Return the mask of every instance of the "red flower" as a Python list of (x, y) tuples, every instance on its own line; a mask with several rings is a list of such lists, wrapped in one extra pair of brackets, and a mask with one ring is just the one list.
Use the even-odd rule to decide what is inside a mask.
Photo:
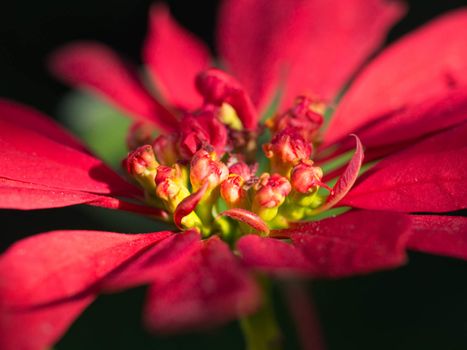
[[(405, 11), (398, 3), (376, 0), (320, 1), (250, 0), (224, 0), (219, 19), (219, 52), (233, 78), (220, 70), (209, 70), (210, 56), (205, 46), (175, 23), (164, 6), (153, 7), (143, 56), (161, 93), (170, 104), (159, 103), (127, 67), (105, 46), (94, 43), (71, 44), (53, 56), (52, 69), (68, 82), (98, 92), (138, 120), (171, 134), (156, 142), (155, 151), (143, 145), (152, 133), (136, 127), (129, 144), (137, 148), (125, 161), (139, 187), (127, 183), (98, 160), (66, 132), (34, 110), (4, 100), (0, 104), (0, 204), (1, 208), (34, 209), (83, 204), (133, 211), (176, 223), (183, 231), (128, 235), (108, 232), (54, 231), (23, 239), (12, 246), (0, 257), (0, 343), (3, 349), (43, 349), (59, 339), (71, 323), (99, 292), (122, 290), (140, 284), (151, 284), (144, 314), (147, 326), (158, 331), (173, 331), (186, 327), (205, 327), (256, 311), (261, 295), (250, 270), (321, 277), (339, 277), (396, 267), (406, 261), (406, 248), (466, 259), (467, 219), (441, 214), (467, 207), (467, 123), (467, 47), (461, 33), (467, 31), (467, 10), (447, 14), (389, 47), (364, 68), (339, 103), (325, 133), (320, 133), (323, 101), (330, 101), (381, 42), (389, 28)], [(262, 179), (276, 179), (260, 185), (250, 164), (259, 131), (258, 120), (280, 87), (283, 91), (278, 108), (282, 113), (270, 120), (272, 132), (281, 132), (284, 126), (295, 127), (273, 143), (271, 158), (277, 154), (294, 155), (279, 175), (264, 175)], [(322, 174), (321, 170), (330, 159), (352, 148), (348, 133), (358, 134), (356, 151), (346, 168)], [(262, 199), (267, 190), (278, 198), (268, 212), (253, 213), (246, 192)], [(353, 207), (346, 214), (318, 221), (293, 222), (327, 210), (337, 204)], [(232, 196), (230, 209), (213, 217), (220, 182), (225, 181), (223, 196)], [(189, 161), (196, 152), (199, 166), (195, 190), (189, 185)], [(356, 181), (363, 159), (361, 140), (366, 149), (365, 161), (381, 160)], [(318, 191), (322, 182), (340, 176), (328, 197)], [(304, 95), (319, 96), (321, 100), (302, 98), (291, 108), (294, 97)], [(304, 142), (314, 143), (314, 163), (308, 158), (312, 147)], [(222, 164), (222, 154), (230, 155), (230, 164)], [(223, 227), (236, 227), (239, 238)], [(226, 167), (242, 169), (228, 175)], [(163, 151), (161, 164), (153, 158)], [(226, 242), (231, 243), (238, 254), (234, 255)]]

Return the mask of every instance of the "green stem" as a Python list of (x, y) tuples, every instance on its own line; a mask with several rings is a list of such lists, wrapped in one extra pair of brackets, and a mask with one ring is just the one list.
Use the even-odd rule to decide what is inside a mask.
[(278, 350), (282, 349), (282, 335), (277, 323), (273, 307), (272, 301), (269, 294), (269, 288), (263, 284), (263, 303), (260, 309), (254, 314), (246, 317), (240, 320), (241, 327), (247, 344), (247, 350)]

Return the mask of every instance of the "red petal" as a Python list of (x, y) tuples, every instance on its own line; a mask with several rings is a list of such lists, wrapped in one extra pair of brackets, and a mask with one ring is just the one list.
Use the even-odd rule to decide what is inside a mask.
[(127, 211), (146, 215), (156, 219), (158, 219), (166, 221), (170, 218), (169, 214), (165, 210), (153, 207), (148, 206), (143, 204), (139, 204), (127, 201), (121, 200), (117, 198), (104, 196), (100, 196), (97, 199), (89, 202), (87, 204), (94, 206), (106, 208), (111, 209), (115, 209)]
[(318, 277), (341, 277), (371, 272), (382, 269), (394, 268), (405, 262), (404, 248), (410, 231), (410, 221), (407, 216), (402, 214), (366, 211), (352, 211), (337, 217), (320, 221), (298, 224), (290, 229), (278, 231), (281, 235), (288, 235), (292, 240), (292, 244), (248, 236), (241, 238), (237, 246), (247, 265), (275, 273), (291, 271), (301, 274), (305, 272)]
[(116, 198), (84, 192), (59, 189), (40, 185), (21, 182), (0, 178), (0, 208), (9, 209), (17, 209), (24, 210), (41, 209), (61, 207), (79, 204), (86, 204), (106, 208), (123, 210), (148, 215), (157, 218), (165, 220), (169, 218), (168, 213), (160, 209), (121, 200)]
[(363, 147), (359, 139), (356, 135), (351, 135), (355, 137), (356, 143), (356, 148), (355, 152), (344, 171), (341, 175), (333, 188), (333, 190), (327, 199), (324, 205), (315, 210), (315, 213), (319, 213), (324, 211), (332, 207), (342, 200), (352, 187), (357, 179), (363, 160), (364, 155), (363, 151)]
[(39, 132), (28, 128), (23, 128), (13, 123), (0, 120), (0, 160), (0, 177), (22, 182), (51, 187), (60, 190), (84, 191), (102, 194), (131, 195), (135, 194), (135, 188), (124, 181), (120, 177), (101, 162), (87, 153), (75, 149), (66, 145), (61, 144)]
[(241, 221), (260, 233), (269, 234), (269, 228), (265, 222), (257, 215), (251, 211), (240, 208), (233, 208), (224, 211), (217, 216), (227, 216), (235, 220)]
[(94, 298), (96, 283), (110, 272), (164, 239), (169, 238), (174, 233), (166, 232), (128, 235), (108, 232), (88, 231), (54, 231), (25, 239), (11, 246), (0, 258), (0, 343), (5, 350), (41, 350), (49, 347), (59, 339), (74, 320)]
[(242, 82), (253, 97), (255, 103), (263, 108), (281, 83), (285, 88), (284, 103), (289, 105), (297, 95), (308, 94), (317, 94), (326, 99), (333, 98), (362, 62), (382, 41), (389, 27), (401, 16), (403, 9), (399, 3), (376, 0), (329, 1), (289, 0), (262, 0), (258, 1), (240, 0), (225, 0), (220, 15), (218, 44), (222, 55), (227, 61), (229, 68)]
[(154, 123), (163, 130), (174, 130), (177, 123), (175, 118), (169, 111), (153, 98), (135, 75), (119, 58), (113, 51), (105, 46), (97, 43), (87, 42), (81, 42), (68, 45), (54, 53), (50, 60), (50, 67), (54, 74), (68, 83), (92, 90), (99, 93), (136, 118)]
[(50, 348), (66, 331), (70, 325), (79, 315), (94, 299), (93, 294), (57, 303), (33, 309), (10, 311), (2, 310), (0, 305), (0, 342), (3, 350), (42, 350)]
[[(334, 115), (325, 138), (325, 144), (329, 145), (366, 124), (370, 130), (375, 127), (368, 136), (370, 142), (368, 146), (378, 145), (407, 138), (414, 138), (460, 120), (459, 111), (449, 111), (450, 107), (459, 108), (460, 104), (466, 105), (465, 87), (467, 83), (467, 45), (462, 35), (458, 34), (467, 31), (467, 10), (458, 10), (440, 18), (396, 43), (382, 53), (364, 70), (345, 95)], [(366, 146), (366, 135), (359, 133)], [(386, 142), (386, 135), (390, 138)]]
[(37, 235), (20, 241), (11, 246), (0, 258), (0, 299), (4, 308), (18, 308), (31, 307), (72, 297), (80, 293), (89, 293), (97, 282), (108, 273), (129, 259), (174, 233), (166, 231), (148, 234), (135, 234), (129, 235), (109, 232), (89, 231), (54, 231)]
[(188, 259), (189, 259), (203, 247), (199, 234), (195, 231), (187, 231), (172, 235), (146, 251), (137, 258), (123, 265), (111, 273), (100, 283), (100, 287), (107, 291), (114, 291), (152, 282), (157, 278), (176, 273), (181, 273)]
[(467, 260), (467, 217), (443, 216), (412, 216), (412, 229), (413, 233), (409, 239), (408, 246), (411, 249), (423, 252), (448, 256)]
[(243, 316), (254, 311), (259, 304), (259, 291), (254, 281), (241, 266), (226, 244), (216, 237), (214, 237), (205, 242), (204, 247), (186, 263), (185, 267), (177, 273), (161, 275), (151, 287), (149, 293), (145, 311), (145, 321), (149, 328), (157, 331), (172, 332), (185, 328), (196, 329), (204, 328)]
[(312, 265), (298, 248), (291, 244), (281, 240), (273, 238), (266, 238), (255, 235), (246, 235), (238, 240), (237, 247), (246, 265), (261, 270), (271, 272), (277, 275), (283, 275), (287, 276), (291, 274), (305, 275), (309, 275)]
[(162, 92), (165, 97), (175, 105), (190, 109), (198, 108), (202, 102), (200, 95), (196, 91), (194, 82), (196, 74), (208, 68), (211, 60), (210, 54), (208, 49), (200, 40), (180, 26), (171, 16), (166, 6), (161, 4), (157, 4), (151, 9), (150, 18), (149, 29), (144, 48), (143, 57), (151, 72), (154, 80), (157, 82), (157, 88)]
[(444, 96), (437, 100), (432, 100), (421, 103), (413, 109), (408, 109), (374, 124), (369, 127), (358, 132), (366, 147), (370, 157), (365, 160), (381, 158), (384, 155), (392, 153), (400, 149), (403, 149), (416, 139), (424, 137), (434, 132), (452, 127), (465, 121), (466, 117), (465, 111), (467, 110), (467, 91), (454, 90), (448, 96)]
[(19, 209), (23, 210), (40, 209), (61, 207), (78, 204), (86, 203), (98, 200), (101, 196), (89, 193), (74, 191), (66, 191), (43, 186), (9, 180), (0, 178), (0, 208), (11, 209)]
[(17, 125), (17, 126), (37, 132), (57, 142), (75, 149), (82, 152), (88, 152), (82, 144), (73, 136), (65, 130), (61, 128), (58, 124), (54, 123), (52, 119), (29, 107), (6, 99), (0, 99), (0, 119)]
[(444, 212), (467, 208), (467, 189), (465, 185), (467, 180), (467, 124), (435, 135), (409, 148), (383, 160), (361, 177), (346, 197), (342, 200), (340, 204), (369, 209), (414, 212)]

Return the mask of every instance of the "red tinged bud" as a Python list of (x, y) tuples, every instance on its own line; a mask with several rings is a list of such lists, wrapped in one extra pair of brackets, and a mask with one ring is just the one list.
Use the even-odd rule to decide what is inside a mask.
[(321, 180), (323, 176), (323, 172), (321, 168), (312, 166), (313, 163), (310, 159), (309, 161), (301, 161), (298, 165), (294, 167), (291, 173), (291, 180), (292, 188), (296, 191), (300, 193), (307, 193), (316, 191), (319, 187), (323, 185)]
[(126, 142), (127, 142), (127, 146), (129, 150), (134, 150), (139, 147), (145, 145), (149, 144), (153, 141), (154, 137), (156, 131), (153, 125), (149, 123), (139, 121), (133, 124), (130, 128), (128, 132)]
[(155, 179), (156, 187), (156, 193), (158, 197), (166, 201), (175, 196), (179, 191), (179, 186), (176, 185), (177, 174), (175, 169), (171, 167), (161, 165), (158, 169)]
[(286, 197), (291, 191), (291, 185), (289, 181), (284, 177), (278, 174), (270, 175), (266, 173), (261, 175), (258, 181), (254, 186), (256, 192), (254, 195), (254, 201), (257, 206), (263, 208), (275, 208), (281, 205), (284, 201)]
[(180, 125), (179, 152), (182, 158), (186, 160), (190, 159), (199, 150), (209, 146), (213, 147), (218, 154), (221, 155), (225, 152), (225, 148), (227, 143), (228, 133), (225, 125), (220, 122), (212, 111), (205, 111), (200, 115), (193, 115), (185, 116)]
[(315, 101), (305, 96), (301, 96), (296, 99), (294, 106), (284, 113), (276, 116), (272, 119), (268, 120), (267, 125), (274, 133), (278, 132), (287, 128), (294, 128), (305, 139), (310, 142), (314, 139), (319, 129), (323, 123), (323, 115), (325, 108), (324, 104), (319, 101)]
[(180, 157), (178, 152), (177, 141), (177, 136), (174, 134), (167, 135), (160, 135), (154, 140), (153, 144), (153, 148), (155, 152), (157, 158), (161, 164), (169, 166), (174, 164), (178, 161)]
[(134, 176), (139, 176), (144, 175), (149, 172), (155, 172), (158, 165), (155, 156), (153, 149), (150, 145), (139, 146), (134, 152), (130, 152), (125, 163), (126, 164), (128, 173)]
[(266, 157), (271, 159), (272, 170), (288, 176), (290, 169), (300, 161), (308, 159), (311, 156), (312, 148), (311, 144), (305, 140), (302, 136), (293, 129), (288, 128), (280, 132), (273, 137), (270, 143), (263, 145), (263, 149)]
[(220, 189), (221, 197), (225, 200), (229, 207), (241, 207), (245, 204), (246, 196), (246, 191), (243, 187), (245, 183), (245, 181), (243, 177), (239, 175), (235, 174), (230, 174), (226, 180), (221, 183)]
[(139, 147), (128, 155), (124, 163), (129, 174), (146, 190), (150, 192), (154, 191), (155, 185), (154, 180), (157, 170), (156, 170), (159, 165), (156, 159), (152, 146), (148, 145), (144, 145)]
[(183, 168), (178, 164), (176, 164), (172, 167), (161, 165), (157, 168), (157, 173), (155, 178), (156, 190), (156, 196), (165, 201), (166, 205), (171, 212), (173, 212), (179, 203), (190, 194), (187, 187), (187, 182), (186, 175)]
[(251, 166), (250, 166), (244, 162), (239, 161), (241, 162), (237, 162), (229, 167), (229, 170), (230, 174), (234, 174), (239, 175), (246, 181), (247, 181), (254, 176), (256, 171), (257, 165)]
[(222, 181), (226, 180), (229, 174), (229, 170), (225, 164), (218, 160), (215, 152), (210, 153), (205, 150), (199, 150), (194, 155), (191, 161), (190, 174), (190, 180), (194, 191), (198, 190), (204, 182), (208, 182), (208, 192), (218, 186)]
[(229, 75), (222, 71), (215, 69), (210, 69), (199, 74), (196, 79), (196, 87), (199, 92), (205, 99), (205, 104), (211, 104), (219, 107), (224, 103), (226, 103), (233, 107), (243, 125), (247, 129), (252, 129), (256, 128), (257, 117), (257, 113), (253, 104), (249, 96), (239, 82)]

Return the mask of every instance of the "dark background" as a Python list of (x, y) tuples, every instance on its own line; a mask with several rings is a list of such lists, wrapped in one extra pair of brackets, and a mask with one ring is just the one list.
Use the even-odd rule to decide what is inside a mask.
[[(336, 281), (318, 281), (307, 286), (314, 294), (328, 349), (467, 349), (467, 263), (452, 259), (412, 253), (409, 265), (398, 270)], [(54, 116), (58, 103), (68, 89), (52, 78), (45, 69), (45, 57), (56, 47), (76, 39), (91, 39), (105, 42), (136, 63), (140, 62), (139, 56), (146, 29), (147, 11), (152, 1), (134, 0), (94, 0), (66, 1), (54, 0), (32, 1), (17, 0), (2, 4), (0, 11), (0, 96), (8, 97), (36, 107)], [(219, 349), (238, 349), (243, 347), (240, 329), (234, 323), (207, 333), (164, 337), (151, 337), (142, 330), (140, 324), (140, 313), (144, 295), (144, 289), (138, 289), (126, 293), (102, 297), (82, 316), (56, 349)], [(20, 237), (47, 230), (79, 228), (124, 231), (128, 228), (115, 219), (104, 223), (86, 209), (76, 207), (64, 209), (28, 212), (0, 211), (1, 250)], [(175, 17), (186, 27), (206, 40), (214, 50), (213, 38), (217, 0), (191, 1), (168, 1)], [(390, 32), (389, 43), (439, 14), (462, 5), (467, 5), (467, 0), (408, 1), (412, 9), (406, 18)], [(297, 343), (293, 325), (286, 311), (278, 288), (276, 288), (276, 303), (281, 325), (285, 330), (286, 345), (288, 349), (296, 349)], [(126, 225), (137, 219), (129, 215)]]

